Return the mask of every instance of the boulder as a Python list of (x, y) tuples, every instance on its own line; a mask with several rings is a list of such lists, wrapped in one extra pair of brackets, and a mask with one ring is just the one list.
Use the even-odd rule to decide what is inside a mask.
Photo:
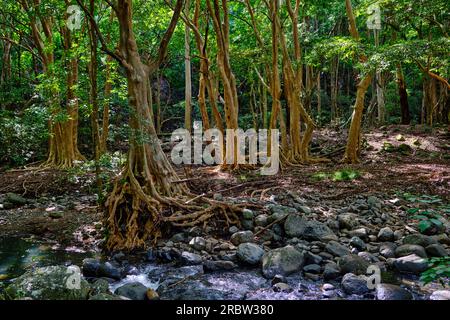
[(324, 268), (323, 275), (324, 280), (333, 280), (337, 278), (341, 275), (341, 271), (339, 267), (336, 263), (332, 262), (330, 262), (326, 264)]
[(327, 241), (333, 240), (337, 240), (338, 238), (337, 237), (329, 227), (325, 224), (318, 221), (313, 220), (306, 222), (306, 226), (302, 235), (301, 236), (305, 239), (310, 241), (314, 241), (314, 240), (326, 242)]
[(233, 234), (230, 239), (231, 243), (233, 243), (233, 245), (237, 246), (242, 243), (251, 242), (253, 242), (254, 235), (252, 231), (240, 231)]
[(303, 235), (306, 227), (307, 221), (307, 220), (300, 216), (295, 214), (291, 214), (293, 215), (288, 216), (284, 224), (284, 229), (287, 236), (292, 237), (299, 237)]
[(377, 236), (377, 237), (379, 241), (393, 241), (394, 239), (394, 234), (393, 230), (389, 227), (385, 227), (381, 229), (380, 230)]
[(423, 258), (427, 258), (427, 255), (425, 250), (422, 246), (410, 244), (406, 244), (400, 246), (396, 248), (395, 253), (396, 257), (401, 257), (406, 256), (411, 254), (415, 254)]
[(338, 256), (341, 257), (347, 255), (349, 255), (351, 252), (347, 247), (335, 241), (329, 241), (325, 247), (325, 250), (334, 256)]
[(376, 288), (376, 296), (378, 300), (412, 300), (412, 294), (408, 291), (406, 289), (402, 288), (399, 286), (391, 284), (378, 284)]
[(254, 265), (259, 264), (264, 254), (264, 251), (260, 246), (253, 243), (243, 243), (238, 246), (237, 252), (237, 256), (240, 260), (241, 261), (247, 264)]
[(73, 266), (69, 267), (61, 266), (48, 266), (29, 271), (14, 280), (6, 289), (9, 296), (15, 298), (30, 298), (34, 300), (87, 300), (91, 289), (89, 283), (81, 277), (81, 273)]
[(344, 291), (348, 294), (353, 294), (362, 295), (368, 292), (369, 292), (369, 290), (367, 284), (367, 277), (361, 275), (361, 277), (351, 273), (348, 273), (343, 276), (341, 283), (342, 286)]
[(342, 274), (351, 273), (358, 275), (365, 274), (367, 273), (367, 270), (370, 264), (370, 263), (361, 257), (356, 255), (346, 255), (341, 257), (338, 261), (338, 265), (340, 269)]
[(133, 283), (128, 283), (121, 286), (116, 289), (114, 293), (119, 296), (123, 296), (132, 300), (145, 300), (147, 291), (148, 288), (142, 284), (138, 282), (131, 282)]
[(419, 274), (424, 271), (428, 269), (428, 262), (423, 258), (414, 254), (413, 254), (406, 256), (395, 259), (393, 262), (394, 267), (400, 272), (405, 273)]
[(284, 247), (275, 249), (265, 253), (263, 257), (262, 264), (262, 272), (265, 277), (270, 279), (279, 274), (285, 276), (293, 273), (300, 270), (304, 263), (304, 258), (303, 254), (298, 251), (292, 246), (289, 245)]
[(181, 256), (181, 260), (184, 265), (198, 265), (202, 263), (202, 257), (199, 255), (198, 254), (185, 251), (186, 252), (182, 252)]

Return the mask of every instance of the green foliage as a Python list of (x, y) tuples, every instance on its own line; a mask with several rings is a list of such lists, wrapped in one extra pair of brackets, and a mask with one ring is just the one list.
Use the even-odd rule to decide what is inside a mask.
[(48, 138), (48, 129), (47, 125), (48, 115), (46, 109), (39, 105), (27, 109), (21, 114), (5, 111), (0, 111), (0, 126), (2, 129), (2, 133), (0, 136), (0, 163), (11, 165), (23, 165), (30, 162), (41, 160), (45, 155), (46, 145)]
[(435, 281), (439, 281), (443, 287), (450, 285), (450, 256), (444, 257), (435, 257), (427, 260), (430, 264), (430, 268), (422, 273), (420, 279), (426, 284)]

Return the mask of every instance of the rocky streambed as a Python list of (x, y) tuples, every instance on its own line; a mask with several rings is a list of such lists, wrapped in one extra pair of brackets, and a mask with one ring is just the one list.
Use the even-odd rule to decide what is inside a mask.
[[(213, 230), (196, 227), (176, 231), (170, 239), (162, 240), (154, 248), (132, 254), (117, 252), (109, 256), (102, 256), (96, 251), (77, 252), (72, 248), (51, 247), (43, 250), (42, 246), (33, 247), (37, 256), (45, 256), (41, 251), (54, 258), (38, 258), (24, 267), (21, 259), (14, 259), (14, 251), (5, 252), (5, 243), (13, 241), (10, 237), (0, 241), (0, 274), (8, 274), (2, 278), (0, 291), (4, 299), (99, 299), (105, 300), (124, 299), (283, 299), (367, 299), (371, 300), (450, 299), (450, 291), (436, 282), (424, 285), (418, 277), (429, 268), (429, 257), (449, 258), (449, 224), (442, 218), (442, 225), (422, 234), (408, 215), (408, 210), (415, 205), (393, 195), (361, 195), (327, 202), (315, 196), (302, 197), (289, 193), (272, 197), (270, 201), (260, 202), (261, 210), (244, 210), (240, 228), (234, 226), (215, 236)], [(436, 206), (442, 206), (442, 202), (437, 201)], [(234, 199), (237, 203), (245, 199)], [(435, 206), (428, 202), (426, 206)]]

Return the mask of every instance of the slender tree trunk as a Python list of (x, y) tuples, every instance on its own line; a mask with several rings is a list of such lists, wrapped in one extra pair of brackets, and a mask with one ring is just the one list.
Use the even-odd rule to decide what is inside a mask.
[(411, 123), (409, 122), (411, 121), (410, 116), (407, 91), (406, 89), (406, 85), (401, 64), (398, 64), (396, 73), (397, 77), (397, 83), (399, 96), (400, 100), (401, 116), (401, 123), (405, 125)]
[[(190, 28), (187, 26), (185, 26), (185, 129), (191, 132), (192, 130), (192, 97), (191, 71), (191, 65), (190, 42)], [(186, 0), (185, 7), (185, 16), (189, 18), (190, 6), (190, 0)]]

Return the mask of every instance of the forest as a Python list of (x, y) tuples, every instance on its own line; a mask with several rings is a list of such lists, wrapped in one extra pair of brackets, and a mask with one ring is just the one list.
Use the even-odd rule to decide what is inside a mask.
[(441, 0), (1, 0), (0, 23), (0, 301), (13, 300), (450, 300), (450, 69), (450, 2)]

